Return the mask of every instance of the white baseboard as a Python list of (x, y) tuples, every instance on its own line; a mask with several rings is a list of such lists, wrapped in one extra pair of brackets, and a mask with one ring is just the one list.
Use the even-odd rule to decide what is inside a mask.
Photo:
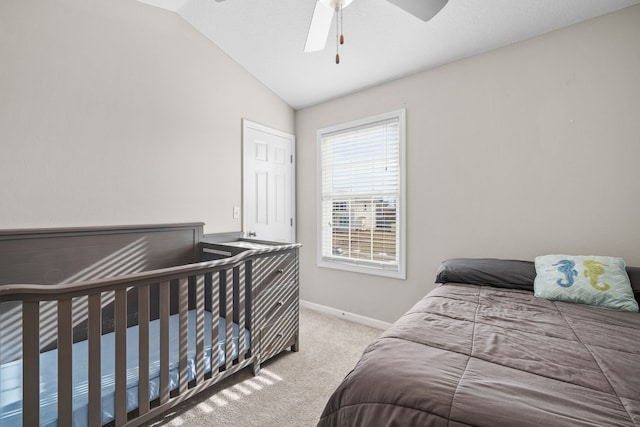
[(372, 327), (384, 330), (391, 326), (391, 323), (386, 322), (364, 316), (349, 312), (347, 312), (320, 304), (314, 303), (304, 300), (300, 300), (300, 306), (304, 307), (326, 314)]

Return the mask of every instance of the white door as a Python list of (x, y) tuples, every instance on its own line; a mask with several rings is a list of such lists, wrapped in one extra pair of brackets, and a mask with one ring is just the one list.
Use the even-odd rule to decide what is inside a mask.
[(262, 240), (293, 243), (295, 239), (295, 218), (294, 214), (295, 206), (294, 198), (295, 194), (294, 136), (247, 120), (243, 120), (243, 230), (246, 237)]

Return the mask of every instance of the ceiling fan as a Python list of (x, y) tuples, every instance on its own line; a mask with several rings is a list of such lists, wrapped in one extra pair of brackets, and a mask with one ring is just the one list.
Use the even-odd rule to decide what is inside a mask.
[[(344, 38), (341, 28), (341, 20), (342, 10), (351, 4), (353, 0), (316, 0), (316, 3), (308, 33), (304, 51), (309, 52), (319, 51), (324, 49), (333, 19), (334, 13), (336, 16), (336, 22), (337, 46), (344, 43)], [(386, 0), (426, 22), (434, 16), (447, 4), (448, 0)], [(336, 63), (339, 64), (339, 51), (336, 54)]]

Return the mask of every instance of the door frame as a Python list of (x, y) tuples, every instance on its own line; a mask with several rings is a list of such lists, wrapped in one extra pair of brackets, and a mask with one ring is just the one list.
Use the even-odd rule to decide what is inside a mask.
[(247, 236), (248, 224), (246, 208), (249, 195), (246, 189), (246, 178), (245, 173), (246, 169), (245, 162), (245, 155), (249, 141), (247, 141), (246, 137), (248, 129), (253, 129), (257, 131), (274, 135), (287, 139), (291, 141), (291, 160), (290, 164), (291, 168), (291, 217), (292, 221), (291, 232), (291, 243), (296, 242), (297, 230), (296, 205), (296, 147), (295, 135), (254, 122), (244, 118), (242, 120), (242, 214), (242, 233), (245, 238), (251, 238)]

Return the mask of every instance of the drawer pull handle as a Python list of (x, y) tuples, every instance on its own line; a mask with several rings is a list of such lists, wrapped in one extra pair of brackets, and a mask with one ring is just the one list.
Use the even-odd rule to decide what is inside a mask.
[(277, 312), (278, 308), (284, 305), (284, 301), (283, 300), (279, 300), (275, 305), (271, 307), (269, 312), (266, 316), (265, 314), (264, 323), (268, 322), (268, 320), (272, 318), (273, 315)]

